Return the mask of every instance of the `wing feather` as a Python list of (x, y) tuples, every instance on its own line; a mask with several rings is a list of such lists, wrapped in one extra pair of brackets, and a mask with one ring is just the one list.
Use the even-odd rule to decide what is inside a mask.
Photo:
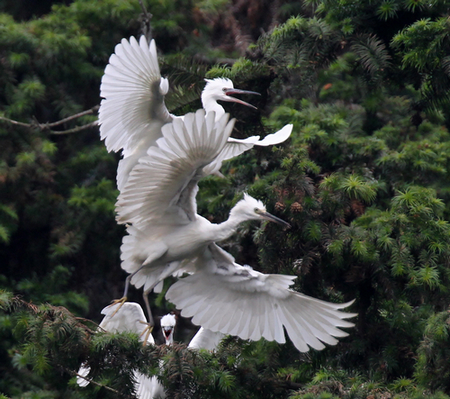
[(100, 106), (99, 113), (100, 135), (109, 151), (115, 151), (124, 150), (124, 156), (129, 156), (142, 146), (145, 150), (161, 136), (160, 127), (172, 120), (164, 103), (164, 93), (161, 89), (163, 83), (159, 69), (155, 44), (153, 40), (149, 46), (144, 36), (141, 36), (139, 44), (133, 36), (129, 40), (123, 39), (115, 48), (115, 53), (110, 56), (109, 63), (105, 69), (100, 89), (100, 94), (103, 99)]
[(266, 146), (278, 144), (283, 142), (289, 138), (291, 134), (293, 126), (292, 124), (288, 124), (278, 131), (272, 134), (267, 135), (263, 140), (259, 140), (260, 136), (251, 136), (245, 139), (241, 139), (229, 138), (226, 144), (220, 153), (214, 161), (206, 167), (204, 169), (204, 173), (207, 175), (218, 172), (223, 162), (233, 158), (249, 150), (255, 146)]
[(176, 214), (179, 222), (188, 222), (196, 218), (196, 210), (195, 195), (197, 191), (197, 182), (202, 176), (202, 168), (210, 163), (219, 153), (225, 144), (234, 125), (234, 120), (228, 121), (229, 116), (222, 117), (216, 124), (214, 121), (215, 113), (208, 113), (205, 117), (205, 113), (202, 109), (193, 114), (187, 114), (184, 119), (174, 119), (172, 123), (165, 125), (162, 129), (163, 137), (156, 142), (157, 146), (149, 148), (146, 156), (140, 158), (139, 162), (133, 169), (117, 201), (117, 220), (121, 223), (133, 223), (135, 227), (169, 214)]
[(283, 326), (293, 343), (300, 351), (305, 352), (311, 347), (319, 351), (325, 347), (324, 343), (334, 345), (338, 343), (337, 337), (342, 337), (348, 334), (337, 327), (352, 327), (353, 323), (343, 320), (356, 315), (339, 311), (352, 303), (335, 304), (313, 298), (289, 289), (295, 276), (266, 275), (236, 264), (231, 256), (214, 244), (210, 244), (205, 252), (195, 260), (196, 273), (181, 279), (171, 286), (165, 297), (179, 308), (182, 316), (192, 317), (192, 322), (210, 330), (239, 336), (244, 339), (258, 340), (262, 337), (268, 340), (274, 340), (281, 343), (285, 342)]

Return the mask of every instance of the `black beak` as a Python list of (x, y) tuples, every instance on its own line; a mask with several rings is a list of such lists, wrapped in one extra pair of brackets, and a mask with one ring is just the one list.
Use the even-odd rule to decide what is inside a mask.
[(259, 214), (263, 219), (274, 222), (278, 224), (285, 225), (283, 226), (291, 227), (291, 225), (283, 220), (267, 212), (259, 212)]
[(257, 109), (256, 107), (248, 103), (236, 98), (230, 96), (238, 94), (244, 94), (261, 95), (261, 94), (256, 92), (243, 90), (232, 88), (234, 89), (227, 89), (225, 92), (226, 95), (229, 96), (229, 101), (231, 102), (235, 102), (252, 108)]

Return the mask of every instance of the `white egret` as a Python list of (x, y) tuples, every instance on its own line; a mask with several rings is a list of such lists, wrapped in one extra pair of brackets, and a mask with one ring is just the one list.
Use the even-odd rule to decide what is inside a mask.
[(213, 243), (208, 245), (197, 257), (193, 263), (195, 270), (193, 274), (180, 279), (168, 289), (165, 297), (177, 306), (183, 317), (192, 317), (192, 322), (214, 332), (237, 336), (243, 339), (258, 340), (262, 337), (270, 341), (285, 342), (283, 326), (296, 348), (303, 353), (311, 347), (319, 351), (325, 347), (323, 343), (334, 345), (338, 342), (335, 337), (344, 337), (349, 335), (337, 327), (353, 327), (354, 323), (343, 320), (357, 315), (340, 311), (352, 303), (337, 304), (319, 300), (289, 289), (296, 276), (260, 273), (247, 266), (238, 265), (232, 256)]
[(203, 168), (215, 163), (233, 127), (234, 121), (228, 122), (228, 115), (224, 115), (218, 122), (214, 122), (214, 111), (205, 115), (204, 110), (199, 110), (194, 114), (187, 114), (184, 119), (177, 119), (162, 128), (163, 135), (139, 162), (133, 170), (117, 202), (118, 222), (133, 224), (127, 228), (128, 236), (124, 237), (121, 250), (122, 268), (129, 274), (123, 299), (127, 297), (128, 280), (138, 288), (144, 286), (144, 295), (151, 324), (151, 314), (147, 296), (159, 282), (183, 267), (182, 262), (195, 257), (199, 251), (203, 251), (208, 244), (226, 239), (234, 233), (240, 223), (249, 220), (268, 220), (287, 225), (287, 223), (267, 212), (262, 202), (247, 195), (231, 210), (228, 220), (219, 224), (214, 224), (197, 214), (195, 197), (198, 190), (197, 182), (203, 175)]
[(161, 318), (160, 324), (162, 332), (166, 342), (166, 345), (170, 345), (173, 344), (173, 337), (174, 331), (176, 324), (176, 319), (175, 315), (171, 314), (167, 314)]
[[(219, 332), (214, 332), (205, 328), (201, 327), (194, 336), (188, 344), (188, 348), (197, 350), (202, 349), (211, 350), (211, 351), (215, 350), (220, 342), (226, 335)], [(167, 345), (171, 345), (173, 342), (173, 336), (176, 325), (176, 319), (175, 315), (171, 314), (167, 314), (161, 318), (160, 325)]]
[(220, 342), (225, 336), (225, 334), (218, 332), (212, 331), (203, 327), (201, 327), (197, 332), (189, 343), (188, 348), (197, 350), (202, 349), (213, 351), (216, 349)]
[[(141, 307), (138, 303), (127, 302), (120, 306), (108, 306), (103, 309), (101, 313), (105, 316), (99, 325), (99, 330), (102, 330), (113, 333), (128, 332), (138, 333), (142, 342), (150, 344), (156, 344), (151, 334), (146, 334), (148, 331), (147, 324), (147, 320)], [(164, 388), (159, 382), (156, 377), (149, 377), (135, 371), (134, 376), (136, 381), (135, 386), (135, 394), (138, 399), (144, 399), (161, 398), (165, 397)], [(90, 383), (89, 375), (90, 367), (83, 363), (78, 372), (77, 382), (79, 386), (84, 387)], [(169, 345), (173, 342), (173, 327), (172, 334), (164, 334), (166, 340), (166, 344)]]
[[(117, 176), (117, 185), (121, 192), (132, 169), (137, 163), (140, 157), (145, 155), (149, 147), (153, 145), (161, 135), (161, 129), (164, 124), (171, 122), (178, 117), (169, 113), (164, 102), (164, 98), (169, 89), (168, 79), (161, 77), (158, 61), (156, 47), (153, 39), (148, 46), (146, 39), (142, 36), (139, 42), (132, 36), (128, 42), (125, 38), (116, 46), (115, 51), (111, 56), (102, 79), (100, 94), (103, 99), (99, 111), (100, 135), (109, 151), (123, 151), (123, 158), (119, 164)], [(217, 122), (225, 113), (223, 107), (216, 101), (223, 101), (234, 102), (255, 108), (251, 105), (231, 96), (235, 94), (260, 94), (253, 92), (235, 89), (231, 80), (224, 78), (209, 79), (201, 96), (203, 106), (206, 112), (215, 111)], [(264, 146), (281, 143), (288, 138), (293, 125), (287, 125), (280, 131), (268, 136), (264, 140), (259, 140), (259, 136), (252, 136), (245, 140), (231, 139), (223, 149), (222, 160), (231, 158), (251, 148), (255, 145)], [(218, 171), (211, 169), (210, 174)]]

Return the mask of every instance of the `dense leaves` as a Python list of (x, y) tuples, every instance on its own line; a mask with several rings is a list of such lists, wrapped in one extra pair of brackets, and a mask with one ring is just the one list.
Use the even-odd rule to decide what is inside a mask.
[[(258, 91), (263, 95), (254, 101), (257, 111), (225, 103), (226, 108), (237, 120), (234, 138), (268, 134), (291, 122), (295, 126), (289, 142), (272, 148), (257, 148), (223, 165), (224, 178), (210, 177), (200, 183), (198, 212), (213, 221), (221, 222), (245, 190), (266, 203), (268, 210), (291, 223), (289, 231), (272, 224), (246, 224), (223, 245), (240, 262), (265, 272), (297, 275), (294, 289), (333, 302), (356, 300), (350, 310), (357, 312), (356, 327), (335, 347), (300, 355), (290, 343), (246, 342), (228, 336), (215, 354), (189, 351), (184, 345), (143, 347), (134, 334), (95, 333), (96, 324), (80, 317), (100, 321), (100, 310), (121, 293), (125, 275), (120, 268), (120, 246), (123, 230), (114, 220), (116, 156), (107, 153), (98, 136), (96, 121), (100, 80), (108, 58), (121, 38), (140, 34), (142, 18), (139, 2), (116, 0), (79, 0), (29, 5), (22, 1), (0, 7), (0, 155), (0, 339), (0, 393), (10, 398), (102, 398), (133, 397), (133, 370), (159, 377), (171, 398), (420, 398), (448, 398), (450, 391), (448, 359), (450, 286), (450, 142), (449, 125), (450, 54), (448, 2), (412, 0), (337, 1), (321, 0), (268, 2), (228, 0), (200, 1), (188, 0), (144, 2), (152, 14), (151, 25), (160, 53), (162, 71), (172, 84), (166, 104), (178, 115), (197, 109), (204, 77), (229, 76), (239, 88)], [(87, 388), (78, 388), (74, 376), (83, 360), (90, 364), (93, 381)], [(194, 331), (192, 324), (179, 318), (178, 341), (187, 341)], [(153, 301), (157, 316), (174, 308), (161, 295)], [(139, 301), (139, 293), (133, 290), (130, 298)]]

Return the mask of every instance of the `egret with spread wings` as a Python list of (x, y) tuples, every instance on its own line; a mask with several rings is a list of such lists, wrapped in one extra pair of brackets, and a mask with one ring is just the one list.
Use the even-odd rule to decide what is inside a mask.
[(334, 337), (346, 337), (347, 333), (338, 328), (343, 327), (353, 327), (354, 324), (344, 320), (356, 316), (356, 314), (342, 312), (341, 309), (348, 307), (352, 302), (340, 304), (319, 300), (289, 289), (296, 277), (276, 274), (263, 274), (254, 270), (250, 267), (238, 265), (232, 256), (212, 242), (198, 256), (193, 263), (194, 268), (192, 274), (179, 280), (169, 288), (166, 298), (178, 307), (183, 317), (192, 317), (192, 322), (214, 332), (237, 336), (243, 339), (258, 340), (262, 337), (270, 341), (285, 343), (284, 327), (292, 342), (299, 351), (306, 352), (311, 347), (317, 350), (324, 349), (324, 343), (335, 345), (339, 341)]
[(287, 223), (267, 212), (262, 202), (247, 195), (231, 210), (229, 219), (219, 224), (214, 224), (198, 214), (195, 198), (198, 190), (198, 182), (204, 175), (204, 168), (221, 162), (220, 154), (233, 128), (234, 120), (228, 121), (229, 115), (225, 114), (216, 123), (214, 111), (205, 115), (205, 110), (199, 110), (195, 113), (187, 114), (184, 119), (176, 119), (162, 128), (163, 137), (158, 140), (139, 161), (131, 173), (127, 183), (118, 198), (117, 204), (118, 222), (127, 224), (128, 235), (124, 237), (121, 250), (122, 268), (129, 274), (123, 300), (126, 299), (129, 281), (138, 288), (144, 287), (144, 295), (151, 324), (151, 314), (147, 297), (149, 292), (161, 281), (183, 267), (183, 262), (193, 258), (211, 243), (221, 241), (232, 235), (240, 223), (249, 220), (268, 220), (287, 225)]
[[(163, 125), (181, 117), (170, 114), (164, 103), (164, 99), (169, 89), (169, 81), (161, 76), (158, 61), (156, 47), (154, 40), (148, 44), (143, 35), (139, 42), (132, 36), (129, 41), (124, 39), (116, 46), (115, 51), (111, 56), (102, 79), (100, 94), (103, 99), (100, 106), (99, 113), (100, 134), (108, 150), (116, 152), (122, 150), (123, 158), (119, 164), (117, 176), (117, 185), (121, 192), (132, 169), (141, 157), (146, 155), (148, 148), (155, 144), (156, 140), (162, 136), (161, 129)], [(208, 79), (201, 96), (203, 106), (206, 112), (215, 111), (216, 122), (225, 114), (225, 110), (217, 101), (235, 102), (254, 108), (252, 105), (232, 96), (236, 94), (260, 94), (253, 92), (235, 89), (231, 80), (224, 78)], [(223, 149), (222, 160), (230, 159), (255, 146), (266, 146), (281, 143), (288, 138), (292, 129), (292, 125), (286, 125), (283, 129), (260, 140), (258, 135), (242, 140), (230, 138), (227, 144)], [(218, 172), (212, 169), (208, 173)]]

